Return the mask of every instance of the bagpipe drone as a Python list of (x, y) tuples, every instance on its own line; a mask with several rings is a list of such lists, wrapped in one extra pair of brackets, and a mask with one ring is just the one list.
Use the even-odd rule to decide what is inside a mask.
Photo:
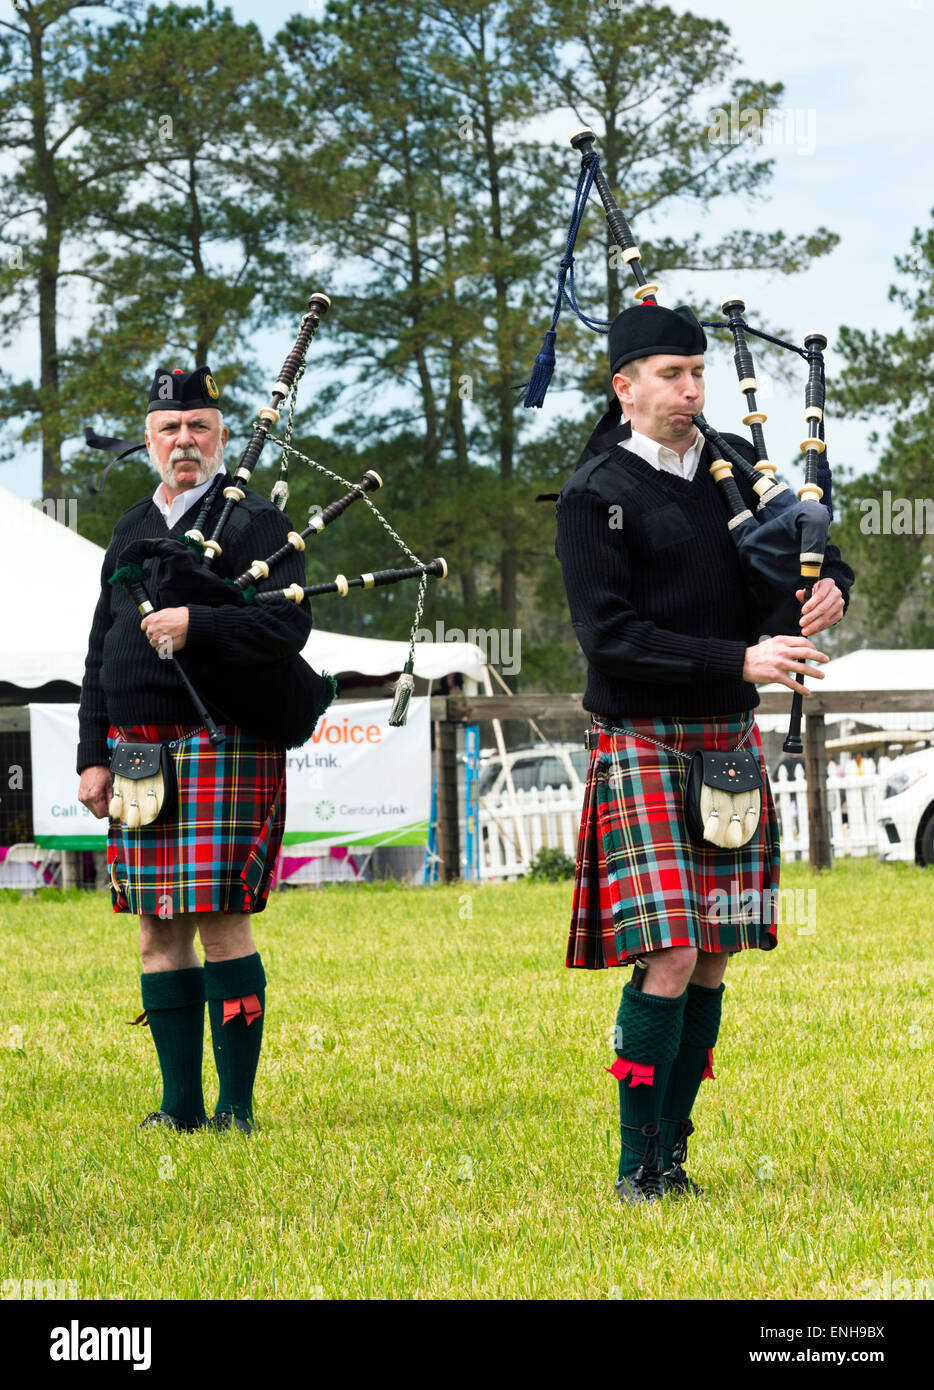
[[(753, 328), (744, 320), (744, 301), (734, 295), (720, 304), (725, 320), (701, 321), (701, 327), (729, 329), (734, 343), (734, 362), (747, 410), (741, 421), (750, 429), (756, 462), (752, 465), (699, 414), (692, 418), (714, 454), (709, 468), (726, 506), (728, 522), (742, 568), (758, 605), (761, 633), (800, 635), (799, 615), (821, 573), (832, 518), (831, 481), (824, 436), (825, 381), (823, 351), (828, 343), (824, 333), (808, 333), (802, 347)], [(593, 331), (608, 332), (610, 322), (588, 318), (577, 305), (573, 277), (573, 250), (590, 192), (595, 186), (602, 202), (609, 232), (636, 283), (634, 298), (640, 303), (657, 305), (658, 284), (649, 283), (641, 265), (641, 251), (602, 171), (592, 129), (584, 128), (570, 136), (570, 143), (581, 155), (581, 167), (566, 247), (558, 275), (558, 290), (551, 323), (523, 399), (526, 407), (541, 406), (554, 368), (557, 321), (564, 303)], [(762, 427), (767, 418), (757, 404), (758, 385), (747, 333), (802, 356), (809, 363), (805, 400), (806, 439), (799, 445), (805, 456), (805, 482), (796, 495), (776, 477), (776, 467), (768, 458)], [(784, 750), (801, 754), (802, 695), (795, 691)], [(760, 500), (753, 516), (736, 485), (734, 469), (748, 481)], [(803, 586), (804, 598), (799, 605), (794, 593)], [(804, 689), (803, 679), (794, 676), (795, 683)]]
[[(379, 474), (369, 469), (356, 485), (299, 452), (291, 443), (297, 385), (304, 372), (306, 352), (331, 301), (324, 294), (312, 294), (297, 337), (272, 387), (270, 403), (258, 409), (252, 434), (231, 481), (221, 488), (226, 475), (219, 472), (203, 497), (193, 526), (180, 541), (170, 537), (137, 540), (124, 548), (110, 583), (122, 585), (143, 616), (163, 608), (195, 603), (207, 606), (300, 603), (311, 597), (334, 593), (345, 597), (353, 588), (369, 589), (418, 578), (419, 587), (406, 662), (396, 684), (389, 724), (403, 726), (414, 685), (414, 647), (429, 577), (445, 578), (448, 565), (441, 556), (425, 563), (414, 554), (367, 495), (383, 486)], [(174, 665), (213, 744), (224, 741), (207, 706), (255, 736), (299, 747), (310, 736), (318, 719), (337, 692), (334, 677), (319, 674), (299, 655), (242, 669), (236, 687), (224, 680), (215, 662), (185, 655), (184, 666), (174, 657)], [(257, 559), (235, 580), (224, 579), (211, 569), (222, 550), (225, 531), (247, 494), (246, 487), (267, 441), (280, 446), (280, 470), (270, 498), (283, 511), (288, 501), (288, 461), (292, 455), (350, 490), (311, 516), (302, 532), (290, 531), (285, 544), (264, 559)], [(362, 499), (413, 565), (404, 569), (382, 570), (348, 579), (343, 574), (328, 583), (259, 591), (257, 587), (283, 559), (305, 551), (306, 540), (319, 534), (352, 505)], [(125, 456), (139, 447), (125, 440), (105, 439), (85, 430), (87, 443)], [(220, 491), (225, 501), (210, 535), (203, 534)], [(287, 401), (288, 417), (284, 439), (271, 434)]]

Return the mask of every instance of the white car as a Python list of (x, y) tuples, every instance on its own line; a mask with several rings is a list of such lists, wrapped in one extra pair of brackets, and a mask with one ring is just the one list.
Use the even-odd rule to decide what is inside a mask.
[(885, 861), (904, 860), (927, 866), (934, 865), (934, 748), (928, 748), (917, 752), (900, 756), (888, 767), (883, 775), (880, 800), (877, 811), (878, 857)]
[[(590, 755), (581, 743), (536, 744), (507, 751), (507, 759), (516, 791), (551, 787), (568, 786), (575, 790), (582, 788), (586, 778)], [(483, 761), (480, 770), (479, 793), (481, 797), (499, 797), (506, 791), (506, 774), (501, 757), (497, 754)]]

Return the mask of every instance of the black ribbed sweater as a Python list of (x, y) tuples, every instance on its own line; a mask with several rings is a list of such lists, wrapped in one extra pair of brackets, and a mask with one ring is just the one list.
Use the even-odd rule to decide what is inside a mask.
[[(599, 715), (721, 717), (752, 709), (760, 702), (756, 687), (742, 679), (746, 648), (758, 642), (756, 608), (726, 524), (726, 508), (709, 470), (710, 452), (706, 447), (691, 481), (658, 469), (623, 446), (630, 429), (625, 423), (599, 440), (602, 452), (587, 454), (557, 499), (555, 552), (561, 564), (572, 624), (589, 667), (583, 708)], [(848, 603), (853, 574), (835, 546), (829, 546), (821, 574), (835, 579)], [(749, 484), (737, 477), (741, 493), (753, 512), (758, 501)], [(749, 441), (727, 434), (726, 439), (753, 461)]]
[[(106, 582), (118, 567), (121, 551), (134, 540), (169, 536), (180, 539), (193, 525), (201, 503), (197, 503), (169, 529), (151, 498), (132, 506), (117, 523), (101, 569), (102, 589), (93, 620), (80, 702), (77, 770), (109, 763), (108, 726), (166, 723), (196, 724), (197, 716), (171, 660), (160, 659), (141, 630), (141, 614), (122, 586)], [(293, 603), (213, 607), (190, 603), (188, 631), (180, 656), (183, 666), (187, 655), (211, 659), (233, 683), (243, 666), (278, 661), (302, 651), (313, 624), (308, 600), (300, 606)], [(229, 522), (222, 537), (223, 552), (212, 568), (221, 577), (236, 578), (256, 559), (264, 559), (282, 545), (292, 527), (285, 515), (256, 493), (248, 493), (235, 523)], [(304, 556), (295, 553), (278, 563), (271, 577), (256, 586), (263, 591), (305, 582)], [(218, 494), (212, 506), (205, 532), (210, 535), (224, 501)], [(206, 701), (214, 719), (224, 720), (223, 711)], [(157, 560), (153, 564), (153, 585), (158, 578)], [(232, 481), (227, 474), (221, 489)]]

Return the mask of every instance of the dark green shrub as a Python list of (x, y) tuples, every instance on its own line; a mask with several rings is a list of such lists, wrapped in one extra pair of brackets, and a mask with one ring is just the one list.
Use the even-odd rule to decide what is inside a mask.
[(528, 877), (532, 880), (554, 882), (575, 877), (576, 861), (558, 849), (542, 847), (532, 861)]

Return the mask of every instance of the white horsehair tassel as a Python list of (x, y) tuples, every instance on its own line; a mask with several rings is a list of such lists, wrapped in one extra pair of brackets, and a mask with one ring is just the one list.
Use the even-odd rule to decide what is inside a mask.
[(701, 791), (701, 810), (703, 818), (703, 828), (704, 838), (715, 844), (720, 844), (719, 808), (716, 793), (704, 785)]
[(406, 662), (403, 671), (396, 682), (393, 701), (388, 721), (389, 725), (395, 727), (403, 726), (406, 722), (408, 705), (414, 690), (413, 660), (411, 656)]

